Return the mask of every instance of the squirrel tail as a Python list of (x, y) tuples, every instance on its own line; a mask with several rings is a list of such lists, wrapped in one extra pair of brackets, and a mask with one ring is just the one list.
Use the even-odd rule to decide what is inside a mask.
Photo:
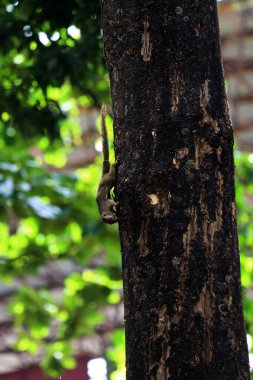
[(103, 104), (101, 108), (101, 129), (102, 143), (103, 155), (103, 159), (104, 165), (103, 163), (104, 168), (103, 172), (105, 172), (109, 171), (110, 167), (109, 160), (109, 150), (108, 137), (106, 123), (106, 119), (107, 109), (105, 104)]

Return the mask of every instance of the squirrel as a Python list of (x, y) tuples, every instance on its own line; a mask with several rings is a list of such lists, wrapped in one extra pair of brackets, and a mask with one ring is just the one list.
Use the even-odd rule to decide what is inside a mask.
[(115, 184), (115, 168), (116, 164), (110, 164), (109, 155), (109, 148), (107, 131), (106, 124), (106, 118), (107, 110), (105, 105), (103, 104), (101, 108), (101, 127), (102, 145), (103, 155), (102, 176), (98, 188), (97, 192), (96, 199), (101, 217), (103, 222), (109, 224), (113, 224), (118, 221), (115, 208), (117, 207), (118, 203), (113, 200), (110, 193)]

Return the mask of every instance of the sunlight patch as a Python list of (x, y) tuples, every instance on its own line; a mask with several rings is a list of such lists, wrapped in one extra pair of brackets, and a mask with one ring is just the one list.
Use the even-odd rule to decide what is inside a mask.
[(107, 365), (105, 359), (101, 358), (97, 358), (89, 361), (87, 365), (88, 369), (88, 372), (89, 380), (107, 380)]

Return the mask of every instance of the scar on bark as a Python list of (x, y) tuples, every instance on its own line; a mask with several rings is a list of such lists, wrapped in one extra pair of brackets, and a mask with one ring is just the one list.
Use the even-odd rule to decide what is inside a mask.
[(171, 110), (172, 112), (176, 112), (178, 109), (179, 100), (180, 90), (180, 86), (182, 85), (180, 75), (180, 73), (176, 70), (172, 77), (171, 87), (172, 103)]
[(201, 291), (198, 302), (194, 305), (194, 313), (199, 313), (202, 317), (204, 321), (205, 334), (203, 351), (202, 353), (202, 357), (205, 363), (208, 363), (212, 360), (213, 352), (212, 330), (211, 330), (213, 314), (214, 313), (213, 306), (213, 297), (212, 282), (210, 279), (209, 282), (205, 283)]
[(148, 244), (148, 229), (149, 219), (145, 217), (141, 224), (139, 239), (138, 239), (137, 243), (140, 249), (140, 256), (143, 257), (147, 256), (149, 253)]
[(117, 207), (117, 203), (112, 199), (110, 193), (115, 184), (115, 165), (117, 164), (110, 165), (109, 157), (109, 153), (108, 138), (105, 119), (106, 115), (106, 107), (104, 104), (101, 109), (101, 131), (103, 147), (103, 157), (102, 176), (98, 188), (97, 192), (96, 199), (101, 217), (103, 222), (109, 224), (113, 224), (117, 222), (117, 218), (115, 208)]
[[(171, 354), (170, 336), (171, 324), (169, 319), (168, 312), (166, 305), (162, 305), (159, 309), (157, 313), (157, 323), (153, 330), (149, 334), (144, 344), (144, 349), (148, 358), (150, 359), (147, 363), (147, 380), (167, 380), (171, 377), (170, 372), (167, 362)], [(161, 350), (161, 357), (157, 360), (151, 357), (151, 349), (152, 343), (157, 341), (159, 338)]]
[(207, 109), (209, 103), (211, 98), (211, 96), (209, 92), (209, 86), (210, 80), (206, 79), (202, 85), (202, 87), (200, 90), (200, 106), (202, 110), (203, 114), (203, 117), (201, 121), (200, 120), (200, 124), (209, 124), (213, 129), (215, 133), (218, 133), (220, 129), (218, 123), (218, 121), (214, 119), (208, 114)]
[(144, 31), (142, 35), (142, 42), (141, 55), (143, 56), (143, 60), (145, 61), (149, 61), (151, 60), (152, 44), (150, 41), (150, 34), (148, 31), (149, 23), (146, 19), (144, 22)]

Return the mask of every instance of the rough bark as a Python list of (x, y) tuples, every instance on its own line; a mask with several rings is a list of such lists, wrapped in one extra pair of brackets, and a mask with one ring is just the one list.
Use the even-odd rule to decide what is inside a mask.
[(106, 60), (110, 77), (114, 119), (115, 147), (117, 165), (116, 192), (123, 263), (125, 309), (127, 380), (245, 380), (250, 378), (248, 365), (247, 348), (242, 309), (234, 188), (233, 135), (228, 110), (220, 52), (217, 9), (215, 0), (170, 1), (160, 0), (127, 1), (119, 0), (102, 0), (103, 28)]

